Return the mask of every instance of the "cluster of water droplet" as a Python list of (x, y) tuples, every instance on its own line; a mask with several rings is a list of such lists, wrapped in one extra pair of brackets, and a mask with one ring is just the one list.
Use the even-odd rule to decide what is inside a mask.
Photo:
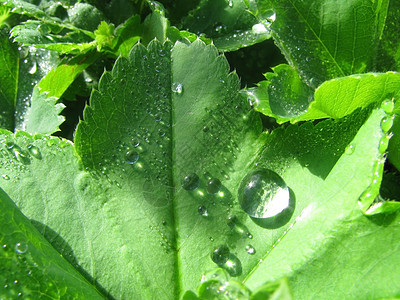
[(25, 172), (26, 166), (30, 164), (32, 159), (42, 160), (42, 156), (40, 151), (38, 147), (30, 143), (26, 146), (20, 146), (8, 136), (4, 136), (0, 141), (0, 167), (3, 174), (1, 174), (2, 179), (15, 181), (19, 179), (20, 175)]
[(381, 129), (383, 133), (378, 146), (378, 150), (380, 154), (376, 160), (373, 166), (373, 174), (372, 181), (368, 188), (362, 193), (359, 199), (358, 203), (362, 210), (368, 214), (372, 214), (375, 208), (375, 207), (379, 207), (381, 200), (379, 192), (380, 186), (382, 179), (384, 169), (384, 165), (386, 157), (386, 153), (389, 142), (392, 135), (391, 130), (393, 124), (394, 116), (394, 110), (395, 102), (394, 98), (392, 99), (384, 100), (380, 107), (386, 114), (381, 121)]
[(19, 47), (18, 49), (21, 62), (20, 65), (20, 74), (18, 82), (17, 108), (15, 118), (15, 126), (17, 129), (24, 130), (24, 116), (30, 104), (32, 95), (33, 87), (53, 68), (57, 66), (59, 60), (57, 52), (33, 47)]

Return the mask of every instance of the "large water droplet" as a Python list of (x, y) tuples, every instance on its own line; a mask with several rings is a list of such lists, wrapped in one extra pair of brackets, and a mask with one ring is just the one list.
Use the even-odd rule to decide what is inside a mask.
[(15, 250), (18, 254), (22, 254), (26, 252), (28, 249), (28, 245), (25, 243), (20, 242), (15, 245)]
[(126, 162), (129, 164), (134, 164), (138, 161), (139, 157), (139, 155), (136, 151), (130, 150), (126, 153)]
[(207, 192), (210, 194), (214, 194), (218, 193), (221, 187), (221, 182), (220, 180), (216, 178), (211, 178), (207, 183)]
[(189, 191), (194, 190), (200, 185), (200, 180), (197, 174), (193, 173), (185, 176), (182, 182), (182, 186), (184, 189)]
[(225, 245), (222, 245), (218, 247), (212, 252), (211, 257), (212, 261), (218, 265), (221, 266), (223, 265), (228, 261), (230, 252), (229, 248)]
[(183, 90), (183, 86), (182, 84), (178, 82), (174, 82), (173, 84), (172, 82), (172, 90), (173, 92), (178, 94), (182, 94)]
[(254, 218), (268, 218), (276, 216), (284, 210), (289, 207), (290, 194), (289, 189), (283, 179), (276, 173), (268, 169), (259, 169), (261, 170), (256, 170), (249, 173), (244, 177), (239, 187), (238, 196), (239, 203), (244, 211), (250, 216)]

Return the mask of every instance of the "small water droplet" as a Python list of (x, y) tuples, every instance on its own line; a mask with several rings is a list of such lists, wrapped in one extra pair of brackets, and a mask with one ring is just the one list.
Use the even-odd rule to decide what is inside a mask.
[(233, 0), (228, 0), (228, 6), (232, 8), (233, 6)]
[(194, 190), (200, 185), (200, 180), (197, 174), (193, 173), (185, 176), (182, 182), (182, 186), (184, 189), (189, 191)]
[(229, 216), (227, 221), (227, 225), (238, 234), (243, 237), (247, 237), (252, 236), (246, 226), (241, 223), (236, 216), (231, 216), (233, 215)]
[(394, 103), (394, 99), (390, 99), (392, 100), (386, 100), (381, 103), (381, 108), (388, 114), (394, 113), (393, 112), (395, 104)]
[(261, 169), (252, 171), (243, 178), (238, 190), (238, 197), (239, 203), (244, 211), (250, 216), (254, 218), (268, 218), (276, 216), (287, 208), (289, 207), (290, 194), (287, 186), (283, 179), (276, 173), (268, 169)]
[(41, 158), (42, 160), (41, 152), (40, 154), (39, 148), (33, 145), (30, 145), (27, 147), (30, 154), (35, 158), (40, 160)]
[(30, 164), (30, 158), (23, 153), (24, 152), (19, 151), (19, 149), (15, 149), (14, 152), (15, 158), (21, 163), (25, 165)]
[(381, 128), (384, 133), (388, 133), (391, 129), (393, 125), (394, 120), (394, 116), (386, 116), (382, 119), (381, 124)]
[(208, 211), (206, 207), (204, 206), (199, 206), (198, 208), (198, 212), (201, 216), (206, 217), (208, 217), (209, 213), (208, 215)]
[(172, 84), (172, 92), (179, 94), (182, 94), (183, 90), (183, 85), (181, 83), (175, 82), (173, 83)]
[(4, 174), (2, 175), (1, 175), (4, 180), (9, 180), (10, 178), (8, 175)]
[(207, 192), (210, 194), (214, 194), (218, 193), (221, 187), (221, 182), (220, 180), (216, 178), (211, 178), (207, 183)]
[(28, 71), (29, 74), (35, 74), (37, 70), (37, 64), (38, 63), (34, 62), (30, 69)]
[(383, 154), (384, 153), (385, 153), (388, 147), (390, 139), (390, 136), (384, 135), (380, 140), (380, 142), (378, 148), (379, 152)]
[(28, 245), (25, 243), (20, 242), (15, 245), (15, 251), (19, 254), (24, 254), (28, 249)]
[(134, 164), (138, 161), (139, 157), (139, 155), (136, 151), (130, 150), (126, 153), (126, 163), (130, 164)]
[(350, 155), (354, 153), (355, 149), (354, 145), (351, 144), (347, 146), (345, 150), (345, 154)]
[(256, 252), (255, 248), (251, 245), (247, 245), (246, 248), (246, 252), (251, 255), (254, 255)]
[(225, 245), (222, 245), (218, 247), (212, 252), (211, 257), (212, 261), (218, 265), (223, 265), (228, 261), (230, 252), (229, 248)]

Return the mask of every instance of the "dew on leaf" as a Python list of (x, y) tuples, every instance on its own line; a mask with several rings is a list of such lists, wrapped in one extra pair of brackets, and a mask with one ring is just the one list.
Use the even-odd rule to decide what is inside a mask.
[(220, 180), (216, 178), (211, 178), (207, 183), (207, 192), (210, 194), (214, 194), (218, 193), (221, 187), (221, 182)]
[(132, 150), (129, 150), (126, 154), (126, 163), (131, 164), (135, 164), (138, 160), (139, 159), (139, 155), (136, 151)]
[(384, 135), (380, 140), (379, 144), (378, 149), (381, 154), (385, 153), (388, 147), (390, 139), (390, 136)]
[(191, 191), (197, 189), (200, 184), (200, 180), (197, 174), (193, 173), (192, 173), (185, 176), (182, 181), (182, 187), (186, 190)]
[(182, 95), (183, 90), (183, 86), (182, 84), (178, 82), (174, 82), (173, 84), (172, 82), (172, 92), (173, 92), (180, 95), (181, 93)]
[(382, 102), (380, 107), (388, 114), (394, 113), (393, 112), (395, 103), (394, 105), (394, 99), (390, 99), (392, 100), (386, 100)]
[(211, 258), (213, 262), (220, 266), (224, 265), (227, 261), (228, 261), (230, 252), (229, 248), (225, 245), (221, 245), (215, 249), (214, 250), (211, 255)]
[(345, 150), (345, 154), (350, 155), (354, 153), (355, 149), (354, 145), (351, 144), (347, 146)]
[(206, 217), (208, 217), (209, 216), (207, 208), (204, 206), (199, 206), (198, 208), (198, 212), (201, 216)]
[(18, 161), (23, 164), (25, 165), (30, 164), (30, 158), (23, 153), (23, 152), (19, 150), (21, 149), (16, 148), (14, 151), (14, 155), (17, 160)]
[(256, 252), (255, 248), (251, 245), (247, 245), (246, 248), (246, 252), (251, 255), (254, 255)]
[(20, 242), (15, 245), (15, 250), (18, 254), (22, 254), (26, 252), (28, 249), (28, 245), (26, 243)]
[(40, 160), (41, 158), (42, 160), (41, 152), (40, 154), (39, 148), (33, 145), (30, 145), (27, 147), (30, 154), (35, 158)]
[(381, 124), (381, 128), (384, 133), (388, 133), (391, 129), (393, 125), (394, 120), (394, 116), (386, 116), (382, 119)]
[(243, 178), (238, 190), (238, 198), (241, 208), (250, 216), (254, 218), (267, 218), (274, 217), (278, 215), (287, 208), (289, 207), (290, 194), (289, 189), (283, 179), (276, 173), (268, 169), (261, 169), (252, 171)]
[(227, 225), (235, 232), (238, 234), (243, 237), (250, 237), (251, 235), (249, 231), (246, 226), (241, 223), (236, 216), (229, 216), (227, 221)]
[(8, 175), (4, 174), (0, 176), (5, 180), (9, 180), (10, 178)]

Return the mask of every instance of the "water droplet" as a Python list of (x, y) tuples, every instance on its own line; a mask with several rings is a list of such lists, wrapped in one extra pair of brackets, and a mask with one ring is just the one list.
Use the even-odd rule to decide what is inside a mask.
[(256, 252), (255, 248), (251, 245), (247, 245), (246, 248), (246, 252), (251, 255), (254, 255)]
[(208, 212), (207, 208), (204, 206), (199, 206), (198, 208), (198, 212), (201, 216), (206, 217), (209, 215)]
[(347, 146), (345, 150), (345, 154), (350, 155), (354, 153), (355, 149), (354, 145), (351, 144)]
[(233, 6), (233, 0), (228, 0), (228, 6), (232, 8)]
[(394, 120), (394, 116), (386, 116), (382, 119), (381, 124), (381, 128), (384, 133), (386, 133), (390, 131), (393, 125)]
[(200, 180), (197, 174), (193, 173), (185, 176), (182, 182), (182, 186), (184, 189), (189, 191), (194, 190), (200, 185)]
[(229, 257), (230, 251), (228, 247), (224, 245), (222, 245), (218, 247), (212, 252), (211, 257), (212, 261), (218, 265), (222, 266), (223, 265), (228, 261)]
[(381, 107), (385, 112), (389, 114), (393, 113), (394, 108), (395, 104), (394, 103), (394, 99), (390, 99), (392, 100), (386, 100), (381, 103)]
[(243, 179), (238, 190), (238, 197), (239, 203), (244, 211), (250, 216), (254, 218), (268, 218), (276, 216), (284, 210), (289, 207), (290, 194), (287, 186), (283, 179), (276, 173), (268, 169), (260, 169), (248, 173)]
[(21, 163), (25, 165), (30, 164), (30, 160), (28, 156), (27, 156), (22, 152), (17, 149), (15, 149), (14, 152), (15, 158)]
[(35, 61), (32, 66), (28, 71), (29, 74), (33, 74), (36, 73), (37, 69), (37, 64)]
[(41, 158), (42, 160), (41, 152), (40, 154), (39, 148), (33, 145), (30, 145), (27, 147), (30, 154), (35, 158), (40, 160)]
[(139, 155), (136, 151), (130, 150), (126, 153), (126, 162), (129, 164), (134, 164), (138, 161), (139, 157)]
[(389, 144), (390, 136), (384, 135), (380, 140), (380, 142), (378, 148), (379, 152), (384, 154), (387, 149)]
[(221, 182), (220, 180), (216, 178), (211, 178), (207, 183), (207, 192), (210, 194), (214, 194), (218, 193), (221, 187)]
[(28, 249), (28, 245), (25, 243), (17, 243), (15, 246), (15, 250), (18, 254), (22, 254), (26, 252)]
[(10, 178), (8, 175), (4, 174), (2, 175), (1, 175), (4, 180), (9, 180)]
[(181, 83), (175, 82), (173, 83), (172, 84), (172, 92), (179, 94), (182, 94), (183, 90), (183, 85)]
[(229, 216), (227, 221), (227, 225), (238, 234), (243, 237), (247, 237), (252, 236), (246, 226), (241, 223), (236, 216)]

